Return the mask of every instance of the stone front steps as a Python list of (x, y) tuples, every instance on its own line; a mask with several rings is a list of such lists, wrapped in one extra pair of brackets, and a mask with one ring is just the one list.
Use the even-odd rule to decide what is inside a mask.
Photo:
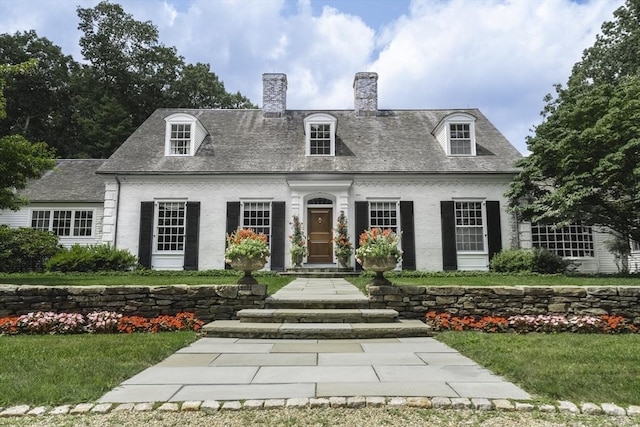
[(378, 323), (276, 323), (242, 322), (238, 320), (220, 320), (207, 324), (202, 328), (206, 336), (215, 337), (277, 339), (356, 339), (379, 338), (422, 337), (429, 336), (429, 327), (420, 320), (400, 320), (396, 322)]
[(237, 315), (240, 322), (273, 323), (391, 323), (398, 321), (398, 313), (396, 310), (384, 309), (245, 309), (238, 311)]
[(383, 309), (371, 309), (368, 299), (354, 286), (340, 278), (328, 279), (298, 278), (271, 296), (265, 299), (265, 309), (245, 309), (237, 312), (238, 320), (219, 320), (208, 324), (202, 329), (206, 336), (215, 337), (266, 339), (348, 339), (425, 337), (430, 335), (430, 328), (420, 320), (400, 320), (397, 310)]

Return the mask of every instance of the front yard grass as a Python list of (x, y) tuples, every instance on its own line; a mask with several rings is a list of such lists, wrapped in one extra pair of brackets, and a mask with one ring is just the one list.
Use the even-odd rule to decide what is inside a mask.
[(0, 336), (0, 407), (22, 404), (39, 405), (55, 405), (95, 401), (121, 382), (146, 368), (159, 362), (177, 350), (193, 342), (198, 337), (194, 331), (182, 332), (90, 335), (38, 335)]
[[(189, 285), (234, 285), (241, 276), (240, 272), (230, 271), (208, 271), (188, 272), (150, 271), (146, 270), (138, 272), (73, 273), (38, 273), (0, 274), (0, 284), (58, 286), (150, 286), (184, 284)], [(293, 276), (281, 276), (271, 273), (262, 273), (258, 272), (253, 274), (260, 284), (267, 285), (267, 294), (272, 294), (293, 280)]]
[(586, 402), (599, 403), (613, 402), (623, 406), (640, 404), (640, 334), (611, 335), (562, 333), (558, 334), (531, 334), (463, 332), (446, 332), (437, 334), (436, 339), (449, 345), (495, 373), (519, 385), (528, 392), (545, 400), (568, 400), (578, 404)]

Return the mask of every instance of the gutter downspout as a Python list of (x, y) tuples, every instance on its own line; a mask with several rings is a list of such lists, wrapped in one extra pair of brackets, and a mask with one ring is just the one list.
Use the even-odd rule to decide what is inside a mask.
[(119, 218), (120, 197), (121, 183), (121, 182), (117, 174), (116, 173), (115, 177), (117, 184), (116, 203), (115, 218), (113, 226), (114, 230), (114, 236), (113, 245), (114, 249), (117, 249), (117, 226)]

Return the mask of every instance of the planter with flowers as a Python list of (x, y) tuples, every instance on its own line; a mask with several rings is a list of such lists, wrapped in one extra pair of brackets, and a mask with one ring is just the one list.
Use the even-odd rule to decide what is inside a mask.
[(291, 223), (292, 230), (292, 234), (290, 237), (291, 248), (290, 249), (292, 263), (295, 268), (300, 268), (304, 258), (308, 253), (306, 242), (306, 238), (302, 230), (302, 224), (299, 219), (298, 215), (294, 215)]
[(356, 252), (356, 261), (361, 264), (364, 270), (376, 272), (376, 277), (368, 284), (377, 285), (391, 285), (390, 281), (383, 276), (385, 271), (393, 270), (402, 259), (402, 252), (398, 246), (398, 236), (390, 229), (373, 228), (364, 232), (360, 235), (359, 242), (359, 246)]
[(235, 233), (227, 234), (227, 248), (225, 252), (225, 261), (230, 264), (233, 269), (245, 272), (243, 277), (238, 280), (237, 284), (257, 284), (256, 280), (252, 275), (252, 271), (262, 269), (266, 263), (267, 258), (270, 254), (267, 236), (262, 233), (256, 233), (251, 229), (238, 228)]
[(335, 254), (341, 268), (349, 268), (350, 264), (351, 256), (353, 252), (353, 248), (348, 236), (348, 231), (347, 220), (343, 211), (341, 211), (337, 223), (336, 234), (334, 238), (334, 244)]

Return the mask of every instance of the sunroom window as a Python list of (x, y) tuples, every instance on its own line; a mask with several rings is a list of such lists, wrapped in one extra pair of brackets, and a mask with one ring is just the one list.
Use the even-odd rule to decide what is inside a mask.
[(532, 224), (531, 230), (532, 234), (532, 246), (535, 248), (544, 248), (562, 257), (580, 258), (581, 257), (594, 257), (594, 245), (592, 228), (588, 226), (583, 226), (576, 224), (564, 227), (556, 227), (538, 224)]
[(336, 118), (327, 114), (313, 114), (304, 119), (306, 146), (306, 156), (335, 156), (335, 150)]
[(94, 210), (74, 210), (54, 209), (52, 210), (33, 210), (31, 213), (31, 227), (35, 229), (46, 231), (50, 231), (60, 237), (91, 237), (94, 233)]

